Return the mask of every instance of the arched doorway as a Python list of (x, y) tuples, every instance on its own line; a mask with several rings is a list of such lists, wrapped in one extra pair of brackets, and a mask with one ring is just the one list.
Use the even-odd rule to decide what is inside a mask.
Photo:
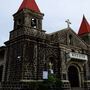
[(79, 83), (80, 85), (79, 80), (79, 73), (78, 69), (74, 66), (70, 66), (68, 69), (68, 78), (70, 82), (72, 88), (73, 87), (79, 87), (80, 86)]

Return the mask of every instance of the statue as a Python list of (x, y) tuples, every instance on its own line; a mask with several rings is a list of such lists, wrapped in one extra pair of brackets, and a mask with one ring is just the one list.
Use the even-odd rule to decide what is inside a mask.
[(49, 63), (49, 69), (51, 74), (55, 73), (53, 71), (53, 65), (50, 61)]

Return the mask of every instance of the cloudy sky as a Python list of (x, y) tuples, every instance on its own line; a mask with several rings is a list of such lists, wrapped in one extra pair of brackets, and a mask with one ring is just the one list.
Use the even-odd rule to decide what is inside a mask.
[[(84, 15), (85, 15), (88, 21), (90, 21), (90, 0), (36, 0), (37, 3), (41, 11), (41, 12), (45, 14), (43, 21), (43, 30), (46, 30), (47, 32), (48, 33), (56, 31), (67, 27), (67, 24), (64, 22), (68, 19), (70, 20), (72, 24), (71, 23), (71, 28), (77, 33), (78, 30), (84, 13)], [(12, 29), (13, 31), (13, 19), (12, 15), (16, 12), (17, 12), (18, 9), (20, 5), (23, 0), (1, 0), (0, 3), (0, 46), (4, 44), (2, 43), (6, 41), (9, 39), (9, 33)]]

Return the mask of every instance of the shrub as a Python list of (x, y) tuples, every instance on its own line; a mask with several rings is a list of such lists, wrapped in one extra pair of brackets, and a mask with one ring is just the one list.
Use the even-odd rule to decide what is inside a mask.
[(39, 87), (38, 90), (62, 90), (61, 85), (62, 87), (62, 83), (60, 79), (58, 78), (56, 78), (56, 76), (52, 74), (51, 73), (48, 77), (48, 79), (43, 81), (42, 83), (39, 83)]

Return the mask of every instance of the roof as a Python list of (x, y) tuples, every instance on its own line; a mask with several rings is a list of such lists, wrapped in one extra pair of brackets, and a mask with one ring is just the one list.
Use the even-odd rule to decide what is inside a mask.
[(72, 44), (71, 48), (76, 48), (74, 47), (79, 48), (87, 49), (86, 43), (75, 33), (73, 29), (69, 27), (70, 28), (67, 28), (57, 31), (53, 33), (50, 33), (51, 37), (50, 41), (55, 42), (53, 43), (58, 43), (58, 42), (63, 45), (68, 45), (68, 41), (67, 40), (69, 39), (67, 39), (71, 34), (73, 37), (74, 42), (75, 41), (73, 45)]
[(21, 5), (18, 10), (19, 11), (23, 10), (24, 9), (29, 9), (36, 12), (40, 13), (40, 11), (37, 4), (36, 4), (35, 0), (23, 0), (22, 4)]
[(78, 35), (80, 35), (78, 36), (88, 33), (90, 33), (90, 26), (88, 22), (85, 17), (84, 15), (79, 29)]
[(49, 34), (52, 35), (63, 32), (63, 31), (66, 32), (67, 32), (68, 29), (71, 29), (69, 28), (65, 28), (51, 33)]

